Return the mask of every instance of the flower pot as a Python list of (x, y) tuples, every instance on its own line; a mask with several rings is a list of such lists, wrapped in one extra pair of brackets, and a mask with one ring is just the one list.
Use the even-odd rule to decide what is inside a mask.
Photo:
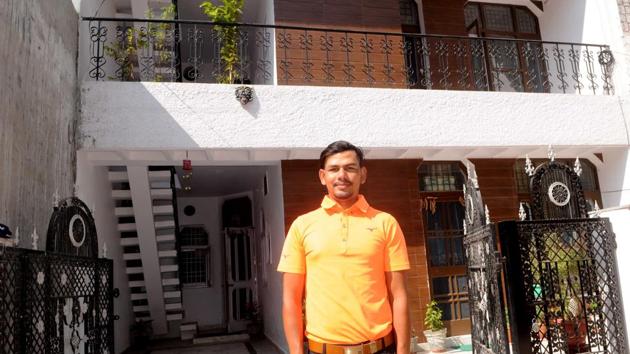
[(430, 348), (431, 352), (438, 353), (446, 351), (446, 335), (448, 329), (444, 328), (436, 331), (426, 330), (423, 332), (426, 338)]

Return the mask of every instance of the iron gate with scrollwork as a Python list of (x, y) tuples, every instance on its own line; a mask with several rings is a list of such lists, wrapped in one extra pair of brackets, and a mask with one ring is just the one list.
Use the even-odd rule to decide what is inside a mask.
[(478, 185), (471, 168), (469, 168), (469, 178), (464, 188), (466, 211), (464, 223), (464, 246), (467, 263), (469, 290), (469, 300), (471, 304), (472, 338), (473, 349), (475, 353), (499, 354), (509, 352), (509, 343), (506, 329), (504, 300), (501, 290), (501, 279), (502, 263), (497, 248), (495, 224), (489, 222), (489, 218), (481, 200)]
[[(562, 354), (594, 353), (607, 354), (628, 353), (626, 333), (618, 277), (615, 236), (607, 218), (589, 218), (579, 176), (581, 169), (578, 160), (573, 168), (555, 161), (551, 153), (550, 160), (534, 169), (528, 158), (526, 170), (531, 179), (532, 205), (529, 216), (522, 207), (519, 213), (521, 221), (506, 221), (498, 223), (498, 238), (494, 226), (488, 222), (488, 210), (481, 211), (481, 200), (477, 189), (471, 187), (475, 179), (470, 177), (466, 188), (467, 232), (464, 240), (468, 262), (471, 306), (474, 310), (471, 317), (473, 329), (473, 348), (475, 353)], [(505, 286), (505, 295), (498, 290)], [(507, 343), (508, 333), (512, 346)]]
[[(75, 198), (63, 200), (55, 209), (48, 229), (47, 252), (20, 248), (5, 248), (0, 251), (0, 336), (0, 352), (8, 354), (29, 353), (113, 353), (113, 265), (111, 260), (97, 257), (96, 233), (90, 211), (81, 201)], [(72, 244), (72, 249), (61, 245)]]

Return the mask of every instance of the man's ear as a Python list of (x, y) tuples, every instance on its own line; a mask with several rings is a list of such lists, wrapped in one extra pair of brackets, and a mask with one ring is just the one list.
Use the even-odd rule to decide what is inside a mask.
[(361, 167), (360, 172), (361, 170), (361, 184), (362, 184), (366, 183), (367, 177), (367, 171), (366, 167)]
[(319, 169), (319, 175), (320, 183), (325, 186), (326, 185), (325, 176), (325, 170), (321, 169)]

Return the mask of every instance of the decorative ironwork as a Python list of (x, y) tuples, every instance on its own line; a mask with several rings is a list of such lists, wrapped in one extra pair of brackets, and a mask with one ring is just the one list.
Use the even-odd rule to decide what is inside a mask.
[(54, 210), (49, 223), (46, 241), (46, 250), (50, 252), (89, 257), (98, 257), (98, 243), (96, 235), (96, 228), (90, 209), (79, 199), (73, 197), (60, 201)]
[[(0, 352), (8, 354), (45, 353), (114, 353), (113, 329), (113, 264), (111, 260), (96, 258), (96, 233), (91, 233), (94, 223), (90, 213), (82, 202), (74, 197), (59, 202), (52, 215), (47, 236), (47, 252), (17, 248), (3, 249), (0, 255), (0, 327)], [(69, 246), (79, 251), (69, 253)], [(64, 253), (80, 254), (84, 256), (69, 255)]]
[(583, 218), (587, 218), (587, 206), (578, 174), (570, 167), (562, 163), (552, 160), (537, 167), (531, 182), (532, 204), (532, 219), (537, 220), (554, 219)]
[(474, 353), (484, 353), (495, 354), (509, 353), (509, 346), (506, 328), (504, 299), (500, 290), (502, 265), (502, 261), (496, 245), (495, 225), (490, 223), (488, 207), (480, 208), (483, 204), (478, 187), (471, 177), (475, 173), (469, 163), (468, 170), (469, 177), (464, 188), (464, 195), (466, 202), (466, 217), (464, 223), (465, 236), (463, 240), (467, 264), (470, 306), (471, 310), (472, 333), (471, 334)]
[[(409, 88), (595, 94), (613, 94), (612, 74), (614, 59), (608, 45), (519, 40), (502, 38), (464, 37), (381, 32), (365, 32), (352, 30), (272, 25), (263, 25), (180, 20), (94, 18), (83, 18), (89, 22), (91, 44), (89, 76), (95, 80), (154, 81), (176, 81), (182, 78), (197, 82), (225, 82), (225, 68), (235, 63), (238, 78), (233, 83), (250, 84), (272, 84), (273, 67), (277, 69), (279, 83), (286, 84), (368, 86)], [(225, 27), (236, 28), (235, 45), (228, 56), (226, 50), (228, 45), (220, 36)], [(271, 45), (277, 46), (275, 62)]]
[(513, 346), (519, 353), (564, 353), (568, 354), (585, 353), (626, 353), (627, 349), (615, 255), (615, 238), (606, 219), (576, 219), (572, 220), (546, 220), (500, 223), (502, 248), (507, 255), (510, 301), (510, 312)]

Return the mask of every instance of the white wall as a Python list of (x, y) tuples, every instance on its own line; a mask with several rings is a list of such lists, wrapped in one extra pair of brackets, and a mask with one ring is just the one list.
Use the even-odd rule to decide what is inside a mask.
[(282, 187), (281, 165), (267, 167), (268, 184), (269, 192), (267, 196), (261, 196), (262, 202), (262, 208), (265, 213), (266, 220), (267, 236), (270, 237), (271, 245), (271, 264), (265, 265), (266, 273), (266, 284), (261, 287), (262, 288), (260, 299), (263, 308), (264, 322), (264, 329), (266, 337), (278, 347), (287, 352), (288, 352), (281, 319), (282, 307), (282, 279), (281, 274), (276, 271), (285, 236), (284, 223), (284, 211)]
[(106, 167), (99, 166), (95, 167), (86, 162), (83, 153), (79, 153), (77, 173), (78, 197), (84, 201), (93, 210), (96, 226), (99, 245), (99, 255), (102, 255), (103, 244), (107, 244), (107, 258), (113, 260), (114, 269), (113, 287), (119, 289), (120, 296), (114, 299), (114, 314), (120, 316), (119, 320), (114, 322), (115, 353), (120, 353), (129, 347), (129, 329), (134, 317), (132, 309), (125, 263), (123, 259), (123, 251), (120, 245), (120, 236), (117, 230), (117, 219), (114, 214), (114, 202), (111, 196), (111, 184), (108, 179)]
[(244, 107), (234, 98), (234, 85), (157, 83), (84, 82), (82, 90), (82, 136), (85, 146), (104, 149), (149, 148), (243, 147), (262, 148), (324, 147), (333, 139), (344, 138), (364, 147), (471, 147), (535, 145), (628, 145), (623, 113), (618, 97), (544, 94), (357, 88), (282, 86), (255, 86), (255, 100)]
[(604, 163), (598, 167), (598, 175), (603, 205), (602, 207), (607, 208), (630, 204), (630, 149), (626, 148), (622, 148), (604, 152), (603, 157)]
[[(221, 228), (220, 206), (217, 197), (204, 197), (202, 198), (178, 198), (177, 203), (180, 228), (189, 225), (203, 225), (208, 233), (211, 250), (212, 286), (205, 288), (183, 288), (183, 304), (186, 311), (185, 322), (197, 322), (199, 326), (221, 325), (224, 321), (225, 309), (223, 238)], [(187, 216), (182, 212), (186, 205), (193, 205), (197, 212), (192, 216)]]
[(630, 248), (630, 203), (619, 209), (606, 211), (605, 209), (598, 215), (609, 219), (616, 237), (617, 249), (617, 262), (619, 271), (618, 280), (621, 290), (625, 316), (624, 317), (626, 325), (626, 344), (628, 335), (628, 324), (630, 324), (630, 271), (630, 257), (627, 258), (624, 256)]
[[(613, 75), (613, 81), (617, 94), (627, 94), (629, 91), (627, 87), (628, 83), (623, 36), (617, 1), (613, 0), (556, 0), (545, 2), (544, 11), (540, 19), (541, 38), (546, 41), (572, 42), (609, 45), (616, 60)], [(601, 75), (595, 55), (596, 75)]]

